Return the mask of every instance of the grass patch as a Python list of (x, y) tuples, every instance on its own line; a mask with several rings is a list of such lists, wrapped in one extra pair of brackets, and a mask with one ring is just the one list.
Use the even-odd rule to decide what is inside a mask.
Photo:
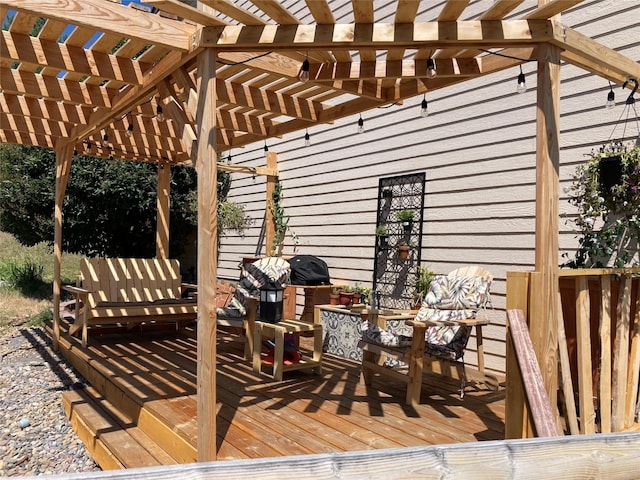
[[(8, 325), (37, 325), (48, 319), (52, 318), (51, 310), (53, 305), (53, 275), (54, 257), (52, 248), (44, 243), (28, 247), (20, 244), (12, 235), (0, 231), (0, 280), (0, 327)], [(80, 255), (65, 254), (62, 258), (61, 271), (62, 284), (74, 284), (79, 271)]]

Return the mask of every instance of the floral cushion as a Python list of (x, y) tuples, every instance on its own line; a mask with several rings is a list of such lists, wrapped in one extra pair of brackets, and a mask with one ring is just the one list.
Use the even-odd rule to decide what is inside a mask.
[(486, 305), (489, 301), (489, 294), (490, 282), (488, 278), (477, 276), (459, 276), (437, 275), (432, 278), (429, 290), (422, 304), (429, 308), (445, 309), (449, 310), (470, 309), (477, 309)]
[[(487, 278), (476, 276), (454, 276), (438, 275), (433, 278), (428, 292), (422, 305), (415, 318), (416, 321), (447, 322), (475, 318), (478, 309), (484, 307), (489, 301), (489, 294), (490, 282)], [(438, 357), (455, 360), (461, 358), (467, 345), (471, 332), (471, 326), (451, 325), (431, 325), (425, 331), (425, 350), (427, 354)], [(409, 346), (412, 340), (410, 336), (399, 335), (380, 328), (365, 321), (362, 326), (363, 340), (386, 346), (397, 347)]]

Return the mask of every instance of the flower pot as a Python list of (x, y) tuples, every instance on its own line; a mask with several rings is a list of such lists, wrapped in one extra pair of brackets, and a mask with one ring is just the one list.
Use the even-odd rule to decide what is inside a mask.
[(398, 246), (398, 257), (402, 260), (406, 260), (409, 256), (410, 251), (410, 247), (406, 245), (400, 245), (402, 246)]
[(330, 305), (338, 305), (340, 304), (339, 297), (340, 297), (339, 294), (335, 293), (336, 294), (331, 293), (329, 296)]
[(377, 237), (378, 239), (378, 245), (380, 249), (385, 249), (388, 247), (388, 243), (389, 239), (388, 235), (381, 235)]
[(362, 295), (360, 293), (354, 292), (352, 302), (353, 300), (353, 304), (360, 304), (361, 302)]
[(411, 230), (412, 228), (413, 221), (411, 220), (405, 220), (407, 221), (403, 221), (402, 224), (404, 230), (407, 231)]
[(619, 154), (614, 156), (601, 158), (598, 165), (599, 181), (599, 189), (604, 198), (611, 198), (611, 189), (620, 182), (623, 174), (622, 162), (622, 158)]
[(352, 304), (353, 300), (353, 297), (354, 293), (352, 292), (340, 292), (339, 296), (339, 300), (340, 304), (344, 306), (348, 306)]

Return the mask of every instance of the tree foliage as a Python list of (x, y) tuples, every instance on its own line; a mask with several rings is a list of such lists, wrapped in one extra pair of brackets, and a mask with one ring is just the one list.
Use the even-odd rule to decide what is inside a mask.
[[(80, 156), (73, 161), (63, 207), (63, 249), (68, 252), (94, 256), (152, 257), (155, 253), (155, 243), (157, 204), (157, 165), (151, 164)], [(53, 216), (55, 201), (55, 155), (51, 150), (13, 145), (0, 145), (0, 229), (13, 234), (23, 244), (32, 245), (42, 241), (52, 243), (54, 227)], [(196, 173), (191, 167), (172, 167), (171, 183), (170, 249), (173, 256), (179, 255), (187, 237), (193, 232), (197, 224), (197, 215), (193, 207), (196, 188)]]

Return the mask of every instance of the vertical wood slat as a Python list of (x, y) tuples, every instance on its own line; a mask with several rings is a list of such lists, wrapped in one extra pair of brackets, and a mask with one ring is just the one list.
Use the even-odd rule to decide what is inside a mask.
[(575, 281), (576, 283), (576, 333), (578, 360), (578, 380), (580, 415), (580, 433), (587, 434), (595, 433), (595, 412), (593, 402), (593, 383), (591, 353), (590, 305), (588, 285), (588, 278), (585, 276), (578, 276)]
[(133, 283), (131, 287), (132, 291), (135, 292), (134, 295), (140, 301), (148, 301), (149, 299), (144, 289), (144, 286), (142, 280), (142, 273), (141, 266), (136, 259), (127, 259), (128, 270), (130, 269), (132, 275)]
[(562, 388), (564, 395), (564, 402), (566, 410), (566, 421), (569, 427), (569, 430), (572, 435), (577, 435), (579, 431), (575, 401), (573, 383), (571, 375), (571, 369), (567, 343), (565, 326), (561, 303), (561, 297), (558, 291), (558, 311), (559, 315), (558, 328), (558, 342)]
[(626, 388), (629, 353), (628, 349), (629, 341), (629, 331), (631, 292), (631, 278), (629, 274), (622, 274), (620, 281), (620, 289), (618, 297), (618, 303), (616, 321), (616, 328), (614, 342), (613, 371), (612, 426), (613, 432), (619, 432), (623, 430), (624, 426), (624, 413), (626, 397)]
[[(522, 379), (517, 363), (515, 352), (509, 331), (509, 323), (507, 318), (506, 355), (505, 428), (505, 438), (528, 438), (532, 429), (530, 425), (529, 414), (525, 398)], [(528, 316), (529, 298), (530, 272), (507, 272), (507, 292), (506, 305), (507, 309), (520, 309)]]
[[(640, 279), (637, 283), (635, 307), (635, 313), (632, 321), (631, 330), (632, 334), (631, 343), (631, 351), (629, 361), (629, 371), (627, 383), (627, 394), (625, 408), (625, 428), (629, 428), (633, 425), (635, 416), (636, 404), (638, 397), (640, 370)], [(633, 281), (630, 282), (630, 290), (633, 285)]]
[(599, 332), (601, 353), (600, 358), (599, 402), (600, 412), (600, 433), (611, 433), (611, 378), (612, 378), (611, 365), (611, 275), (602, 275), (600, 283), (600, 319)]

